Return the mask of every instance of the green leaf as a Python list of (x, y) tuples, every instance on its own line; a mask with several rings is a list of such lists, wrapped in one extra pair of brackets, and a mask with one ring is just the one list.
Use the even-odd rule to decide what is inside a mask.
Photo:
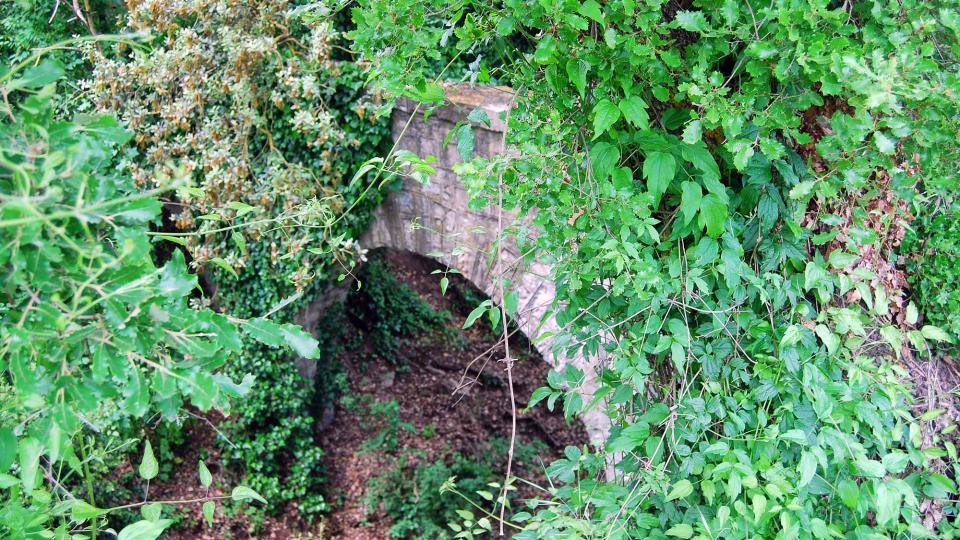
[(150, 441), (148, 439), (145, 443), (144, 452), (138, 470), (139, 475), (146, 480), (150, 480), (156, 477), (159, 471), (158, 463), (154, 455)]
[(484, 301), (469, 314), (466, 319), (462, 327), (464, 329), (471, 327), (488, 309), (491, 304), (489, 301)]
[(39, 441), (32, 437), (22, 438), (19, 444), (19, 456), (20, 476), (25, 492), (30, 493), (37, 485), (36, 481), (39, 468), (40, 457), (42, 452), (42, 446)]
[(490, 119), (487, 113), (483, 108), (477, 107), (469, 113), (467, 118), (470, 122), (477, 123), (481, 123), (489, 128), (491, 124)]
[(71, 519), (77, 522), (80, 522), (95, 518), (106, 513), (110, 510), (98, 508), (82, 500), (76, 500), (70, 509), (71, 513)]
[(647, 111), (647, 105), (645, 101), (638, 96), (631, 96), (619, 102), (619, 108), (622, 112), (625, 119), (632, 124), (640, 129), (645, 130), (649, 129), (649, 119)]
[(280, 327), (280, 334), (287, 346), (289, 347), (301, 357), (309, 359), (315, 359), (319, 357), (319, 343), (312, 335), (299, 326), (294, 324), (285, 324)]
[(46, 57), (37, 65), (23, 71), (20, 77), (9, 82), (6, 86), (9, 91), (21, 89), (35, 89), (40, 88), (55, 82), (64, 76), (65, 72), (63, 64), (56, 60)]
[(698, 183), (691, 181), (684, 181), (681, 185), (681, 206), (680, 210), (684, 225), (690, 223), (696, 216), (700, 209), (702, 198), (702, 189)]
[(585, 96), (586, 78), (590, 65), (583, 60), (576, 57), (571, 57), (566, 64), (566, 69), (569, 80), (573, 83), (579, 94), (582, 100)]
[(856, 461), (855, 464), (858, 471), (865, 477), (880, 478), (885, 477), (886, 471), (882, 463), (878, 461), (861, 458)]
[(215, 505), (215, 501), (205, 501), (202, 506), (202, 512), (204, 517), (207, 522), (208, 526), (212, 526), (214, 517)]
[(462, 161), (470, 161), (475, 148), (475, 140), (472, 126), (469, 124), (464, 124), (456, 131), (458, 153)]
[(666, 498), (667, 501), (671, 501), (689, 496), (693, 491), (693, 485), (689, 480), (684, 479), (675, 483)]
[(708, 193), (703, 199), (701, 203), (700, 214), (701, 220), (706, 227), (709, 236), (716, 238), (723, 234), (724, 228), (728, 215), (728, 211), (726, 203), (722, 200), (720, 196), (714, 193)]
[(619, 149), (617, 147), (605, 142), (599, 142), (592, 146), (590, 153), (590, 162), (593, 175), (598, 181), (602, 181), (608, 178), (619, 161), (621, 156)]
[(221, 257), (216, 257), (211, 259), (211, 262), (220, 268), (226, 271), (236, 280), (239, 276), (235, 270), (226, 260)]
[(675, 17), (676, 25), (685, 30), (692, 32), (703, 32), (708, 26), (705, 16), (701, 11), (687, 11), (683, 10), (677, 12)]
[(693, 533), (693, 529), (691, 525), (687, 524), (679, 524), (672, 527), (666, 531), (666, 535), (684, 539), (688, 539), (692, 537)]
[(642, 446), (650, 434), (649, 425), (644, 422), (635, 422), (621, 431), (608, 445), (608, 451), (613, 452), (629, 452)]
[(163, 295), (169, 297), (182, 297), (191, 292), (197, 285), (197, 275), (189, 274), (186, 265), (183, 253), (179, 250), (174, 250), (172, 257), (160, 270), (159, 292)]
[(12, 429), (8, 427), (0, 427), (0, 473), (7, 473), (16, 459), (17, 455), (17, 441)]
[(647, 180), (648, 191), (654, 196), (654, 206), (658, 205), (661, 197), (666, 191), (674, 177), (676, 170), (676, 160), (673, 155), (662, 152), (651, 152), (647, 156), (643, 164), (643, 175)]
[(534, 53), (534, 60), (540, 64), (548, 64), (554, 62), (557, 50), (555, 38), (552, 34), (547, 34), (541, 38)]
[(698, 143), (702, 138), (702, 122), (699, 120), (693, 120), (686, 125), (682, 133), (682, 138), (683, 142), (692, 145)]
[(549, 387), (539, 387), (532, 393), (529, 401), (527, 405), (525, 410), (530, 410), (537, 404), (541, 401), (549, 396), (553, 393), (553, 389)]
[(936, 341), (952, 343), (952, 338), (945, 332), (937, 326), (930, 325), (926, 325), (921, 328), (921, 333), (924, 338)]
[(245, 486), (236, 486), (231, 493), (231, 499), (235, 501), (255, 500), (265, 504), (268, 502), (254, 490)]
[(283, 345), (283, 339), (281, 335), (281, 330), (279, 325), (265, 318), (254, 318), (243, 323), (242, 327), (245, 333), (263, 344), (275, 347)]
[(169, 526), (173, 524), (173, 520), (169, 519), (163, 519), (158, 521), (143, 520), (136, 522), (124, 527), (117, 536), (117, 540), (156, 540)]
[(877, 525), (883, 527), (890, 523), (899, 519), (900, 508), (901, 504), (901, 494), (899, 490), (890, 486), (886, 483), (882, 483), (877, 488), (877, 506), (876, 519)]
[(594, 0), (587, 0), (582, 3), (579, 9), (579, 13), (593, 20), (599, 24), (604, 24), (604, 17), (601, 6)]
[(800, 462), (798, 467), (799, 477), (799, 481), (797, 487), (801, 488), (809, 484), (814, 477), (817, 469), (817, 461), (815, 455), (809, 451), (804, 451), (801, 456)]
[(163, 510), (163, 503), (152, 503), (141, 506), (141, 514), (144, 519), (151, 521), (158, 521), (161, 519)]
[(504, 295), (504, 307), (506, 308), (506, 312), (508, 316), (514, 316), (518, 307), (518, 303), (519, 299), (518, 295), (516, 291), (510, 291)]
[(619, 120), (621, 114), (620, 109), (607, 99), (603, 99), (596, 104), (593, 109), (594, 140), (601, 135), (614, 124)]
[(211, 486), (213, 480), (212, 475), (207, 467), (202, 460), (198, 462), (198, 473), (200, 482), (202, 486), (207, 487)]
[(852, 509), (858, 507), (860, 492), (859, 487), (853, 480), (846, 479), (839, 482), (837, 488), (841, 501), (848, 507)]

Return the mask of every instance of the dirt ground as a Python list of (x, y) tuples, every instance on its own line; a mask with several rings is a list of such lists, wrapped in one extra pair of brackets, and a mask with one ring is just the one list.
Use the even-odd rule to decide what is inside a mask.
[[(452, 314), (449, 326), (458, 337), (451, 342), (423, 336), (402, 337), (398, 364), (371, 360), (363, 329), (347, 323), (344, 337), (362, 346), (341, 354), (340, 361), (350, 388), (346, 395), (360, 396), (359, 403), (397, 400), (400, 419), (414, 428), (398, 430), (399, 450), (413, 450), (427, 462), (446, 459), (455, 453), (470, 456), (484, 447), (483, 443), (497, 436), (509, 441), (512, 423), (511, 406), (500, 338), (483, 319), (466, 331), (460, 329), (479, 292), (461, 276), (452, 273), (446, 296), (439, 292), (438, 262), (409, 253), (388, 251), (379, 254), (393, 274), (435, 308)], [(199, 503), (180, 508), (181, 525), (165, 537), (177, 540), (236, 538), (377, 540), (389, 538), (390, 519), (379, 509), (368, 510), (364, 502), (368, 481), (387, 466), (385, 456), (375, 451), (364, 451), (360, 448), (384, 426), (371, 416), (368, 407), (341, 399), (316, 440), (325, 453), (326, 498), (334, 508), (320, 523), (306, 524), (291, 506), (278, 517), (268, 517), (258, 532), (251, 535), (249, 521), (242, 515), (226, 515), (219, 504), (213, 528), (204, 524)], [(511, 353), (518, 358), (513, 367), (518, 445), (541, 441), (546, 449), (532, 462), (514, 462), (514, 474), (541, 485), (545, 484), (544, 469), (568, 445), (582, 445), (589, 439), (578, 421), (568, 426), (559, 412), (549, 413), (542, 404), (526, 415), (521, 412), (535, 388), (544, 384), (549, 367), (518, 332), (510, 341)], [(151, 499), (180, 500), (215, 495), (228, 495), (229, 476), (213, 465), (220, 462), (216, 442), (219, 417), (210, 415), (187, 426), (187, 443), (177, 451), (180, 464), (174, 468), (168, 480), (150, 488)], [(214, 487), (207, 491), (197, 480), (196, 464), (203, 452), (214, 476)], [(496, 456), (497, 468), (505, 471), (506, 455)], [(535, 496), (534, 488), (523, 488), (519, 496)]]

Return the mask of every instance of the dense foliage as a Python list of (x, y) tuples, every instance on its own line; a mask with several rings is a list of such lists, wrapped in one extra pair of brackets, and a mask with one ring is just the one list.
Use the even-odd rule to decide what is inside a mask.
[(960, 336), (960, 289), (955, 278), (960, 270), (960, 212), (955, 208), (951, 208), (922, 220), (904, 242), (906, 265), (912, 288), (924, 315), (930, 322), (944, 329), (954, 336)]
[[(149, 225), (158, 221), (162, 207), (159, 197), (183, 187), (181, 177), (158, 178), (153, 189), (139, 191), (121, 164), (131, 135), (109, 116), (80, 115), (69, 121), (54, 117), (58, 82), (64, 67), (49, 59), (34, 65), (31, 58), (0, 76), (5, 105), (0, 123), (0, 235), (4, 304), (0, 319), (0, 368), (3, 372), (0, 441), (0, 475), (5, 496), (0, 527), (6, 537), (31, 538), (82, 530), (96, 536), (100, 516), (112, 510), (97, 508), (90, 469), (94, 436), (130, 419), (143, 419), (155, 414), (174, 419), (188, 403), (202, 411), (214, 408), (229, 410), (230, 399), (247, 394), (254, 380), (250, 375), (232, 380), (221, 368), (240, 351), (246, 335), (274, 346), (286, 343), (305, 356), (316, 355), (316, 341), (294, 325), (280, 325), (263, 318), (238, 319), (196, 306), (191, 297), (199, 283), (178, 250), (161, 266), (155, 261)], [(172, 522), (162, 517), (161, 506), (145, 507), (144, 516), (122, 538), (143, 530), (157, 536)], [(148, 481), (157, 475), (158, 464), (147, 441), (139, 474)], [(255, 497), (244, 487), (236, 499)], [(12, 465), (19, 478), (8, 474)], [(87, 493), (74, 496), (75, 487)]]
[[(949, 194), (957, 188), (958, 18), (956, 2), (840, 2), (779, 0), (764, 5), (715, 0), (676, 3), (659, 0), (513, 1), (503, 2), (362, 2), (354, 11), (356, 45), (374, 63), (380, 85), (394, 93), (432, 103), (439, 89), (430, 82), (436, 60), (464, 56), (483, 64), (476, 52), (493, 42), (526, 43), (501, 70), (517, 91), (506, 140), (517, 151), (489, 160), (471, 160), (458, 168), (478, 199), (518, 209), (539, 232), (516, 239), (553, 268), (557, 291), (555, 315), (566, 331), (556, 341), (559, 354), (580, 351), (597, 358), (601, 390), (594, 397), (576, 392), (585, 375), (572, 368), (554, 376), (533, 401), (561, 399), (568, 415), (600, 405), (616, 424), (606, 448), (572, 453), (549, 468), (559, 484), (548, 501), (514, 518), (525, 528), (518, 538), (733, 537), (801, 538), (953, 535), (950, 519), (929, 521), (925, 499), (944, 500), (957, 493), (951, 470), (957, 453), (951, 442), (931, 446), (923, 420), (913, 416), (907, 376), (895, 359), (926, 352), (928, 341), (951, 339), (936, 325), (917, 327), (917, 313), (896, 283), (892, 252), (901, 241), (909, 204), (918, 195)], [(603, 473), (609, 460), (617, 462), (612, 478)]]
[(321, 274), (332, 255), (344, 264), (356, 257), (355, 244), (343, 240), (344, 227), (332, 228), (363, 186), (346, 184), (357, 165), (378, 150), (385, 132), (378, 97), (365, 95), (362, 69), (348, 61), (337, 60), (334, 50), (340, 36), (326, 10), (313, 11), (286, 0), (243, 2), (153, 0), (134, 4), (127, 16), (125, 30), (153, 35), (147, 47), (130, 48), (122, 44), (100, 56), (90, 85), (100, 109), (117, 111), (135, 133), (139, 153), (132, 173), (139, 186), (149, 187), (157, 178), (179, 168), (189, 174), (192, 189), (180, 194), (178, 211), (170, 217), (177, 229), (200, 232), (186, 238), (195, 267), (217, 266), (228, 272), (244, 268), (251, 261), (246, 242), (257, 241), (269, 246), (269, 261), (294, 257), (300, 264), (291, 278), (300, 290)]

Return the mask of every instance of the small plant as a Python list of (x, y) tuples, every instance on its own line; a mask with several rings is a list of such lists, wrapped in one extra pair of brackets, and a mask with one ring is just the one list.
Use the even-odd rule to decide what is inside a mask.
[(442, 341), (452, 337), (452, 332), (448, 325), (451, 319), (449, 312), (436, 310), (421, 298), (419, 294), (408, 286), (399, 282), (390, 272), (382, 260), (374, 256), (358, 274), (359, 289), (352, 293), (348, 303), (355, 307), (350, 313), (356, 326), (365, 330), (374, 350), (375, 357), (395, 363), (400, 363), (399, 352), (404, 338), (410, 336), (438, 336)]
[(380, 427), (377, 433), (373, 438), (364, 441), (360, 449), (365, 452), (382, 452), (391, 453), (396, 451), (399, 446), (399, 434), (401, 429), (417, 434), (416, 428), (411, 424), (400, 419), (399, 404), (395, 399), (387, 401), (377, 401), (372, 404), (367, 415), (368, 421), (373, 418), (376, 425)]
[(452, 477), (456, 477), (456, 484), (461, 490), (471, 493), (485, 488), (487, 483), (494, 479), (496, 474), (492, 464), (481, 456), (469, 458), (457, 453), (448, 460), (431, 463), (423, 462), (424, 456), (413, 453), (406, 453), (394, 459), (383, 475), (371, 479), (368, 485), (366, 503), (370, 512), (380, 507), (395, 522), (390, 531), (391, 538), (398, 539), (428, 540), (452, 538), (452, 533), (447, 524), (458, 520), (458, 500), (441, 492), (441, 487)]

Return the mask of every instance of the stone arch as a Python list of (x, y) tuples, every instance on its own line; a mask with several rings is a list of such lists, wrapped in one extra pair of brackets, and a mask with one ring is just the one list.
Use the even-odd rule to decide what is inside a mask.
[[(436, 155), (435, 172), (426, 185), (405, 177), (401, 190), (389, 193), (374, 213), (370, 226), (359, 241), (366, 250), (382, 247), (404, 250), (435, 258), (447, 266), (456, 269), (493, 299), (497, 296), (488, 254), (499, 231), (499, 209), (490, 207), (477, 211), (468, 208), (468, 192), (452, 169), (460, 160), (454, 141), (444, 147), (443, 142), (448, 133), (477, 106), (485, 110), (491, 122), (489, 127), (474, 126), (475, 152), (487, 157), (504, 151), (503, 137), (506, 126), (500, 115), (510, 108), (512, 90), (502, 87), (469, 88), (461, 86), (447, 88), (448, 103), (434, 110), (424, 123), (421, 114), (412, 120), (403, 134), (404, 126), (415, 109), (414, 104), (401, 100), (392, 115), (392, 129), (397, 148), (411, 151), (420, 156)], [(552, 337), (538, 340), (536, 336), (548, 332), (553, 336), (559, 328), (553, 317), (543, 318), (554, 300), (555, 292), (549, 267), (536, 262), (526, 266), (519, 264), (520, 253), (513, 242), (504, 242), (502, 248), (502, 267), (513, 269), (508, 275), (519, 298), (516, 323), (546, 361), (557, 369), (571, 363), (583, 370), (587, 379), (582, 388), (588, 400), (596, 388), (595, 371), (582, 356), (556, 357), (552, 350)], [(609, 420), (601, 411), (591, 410), (581, 416), (592, 443), (599, 444), (605, 440), (609, 427)], [(509, 224), (514, 216), (504, 216), (502, 223)]]

